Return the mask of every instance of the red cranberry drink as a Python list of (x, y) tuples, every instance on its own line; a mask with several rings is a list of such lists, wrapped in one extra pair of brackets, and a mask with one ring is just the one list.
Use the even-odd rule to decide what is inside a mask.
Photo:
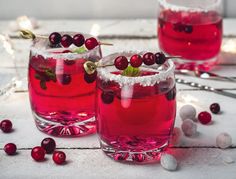
[(84, 72), (83, 64), (89, 60), (95, 62), (102, 58), (100, 46), (95, 38), (87, 35), (72, 33), (68, 34), (64, 33), (53, 33), (47, 38), (36, 38), (31, 49), (30, 57), (28, 78), (29, 80), (29, 95), (34, 118), (38, 129), (48, 134), (58, 136), (79, 136), (89, 134), (95, 132), (95, 98), (96, 74), (90, 75)]
[[(136, 52), (127, 52), (110, 55), (102, 59), (99, 63), (102, 67), (97, 69), (98, 75), (96, 98), (97, 106), (96, 112), (97, 126), (98, 133), (100, 137), (101, 147), (104, 152), (115, 160), (121, 161), (140, 162), (149, 162), (157, 160), (159, 152), (163, 150), (168, 146), (168, 142), (173, 128), (176, 111), (176, 99), (175, 101), (176, 92), (174, 76), (174, 66), (171, 60), (166, 61), (165, 57), (163, 53), (158, 53), (154, 54), (150, 52), (137, 54)], [(114, 63), (115, 66), (110, 65)]]
[(220, 0), (188, 0), (188, 2), (184, 1), (182, 3), (176, 0), (166, 1), (168, 0), (159, 0), (160, 6), (160, 11), (158, 19), (158, 39), (159, 45), (161, 50), (170, 55), (180, 56), (183, 58), (176, 61), (177, 63), (176, 68), (181, 69), (195, 70), (197, 69), (208, 70), (216, 63), (217, 57), (220, 51), (221, 44), (222, 38), (222, 17), (219, 10), (220, 6)]

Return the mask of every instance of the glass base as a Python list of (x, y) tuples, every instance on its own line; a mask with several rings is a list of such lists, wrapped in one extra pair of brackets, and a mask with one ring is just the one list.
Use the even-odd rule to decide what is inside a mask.
[(168, 144), (168, 142), (157, 148), (154, 148), (150, 150), (144, 150), (134, 151), (126, 150), (128, 151), (121, 150), (117, 150), (115, 149), (104, 141), (102, 140), (100, 140), (101, 149), (102, 149), (105, 154), (116, 161), (120, 162), (124, 162), (142, 164), (158, 162), (160, 157), (161, 152), (165, 150), (167, 148)]
[(89, 119), (78, 122), (76, 122), (72, 124), (64, 125), (60, 123), (47, 120), (39, 116), (35, 113), (33, 111), (33, 114), (37, 128), (41, 131), (47, 134), (59, 137), (73, 137), (82, 136), (94, 133), (96, 132), (96, 128), (95, 117), (93, 117)]

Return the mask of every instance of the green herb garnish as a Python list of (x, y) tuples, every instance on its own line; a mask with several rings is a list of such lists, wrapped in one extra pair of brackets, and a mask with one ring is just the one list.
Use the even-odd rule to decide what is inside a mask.
[(139, 68), (135, 68), (131, 66), (129, 66), (124, 70), (123, 71), (121, 74), (121, 75), (131, 77), (136, 77), (140, 75), (140, 69)]

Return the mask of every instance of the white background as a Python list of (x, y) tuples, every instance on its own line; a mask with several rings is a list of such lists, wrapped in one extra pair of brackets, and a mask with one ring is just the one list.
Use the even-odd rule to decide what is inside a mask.
[[(0, 0), (0, 20), (10, 19), (14, 19), (18, 16), (25, 15), (32, 16), (41, 19), (82, 19), (97, 18), (101, 19), (118, 18), (156, 18), (157, 8), (157, 0)], [(236, 0), (223, 0), (225, 8), (225, 17), (236, 17)]]

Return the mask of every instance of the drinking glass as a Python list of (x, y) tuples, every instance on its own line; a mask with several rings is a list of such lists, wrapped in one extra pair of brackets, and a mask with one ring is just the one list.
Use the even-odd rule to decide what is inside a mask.
[[(64, 48), (52, 48), (49, 44), (48, 38), (37, 37), (33, 42), (30, 52), (30, 56), (28, 72), (28, 80), (29, 96), (33, 115), (38, 129), (48, 134), (56, 136), (80, 136), (92, 133), (96, 131), (95, 118), (94, 119), (95, 111), (95, 99), (96, 75), (89, 75), (84, 72), (83, 64), (88, 60), (95, 62), (102, 58), (100, 44), (91, 50), (87, 50), (76, 54), (76, 47)], [(73, 35), (76, 33), (68, 33), (62, 32), (61, 34), (68, 34)], [(92, 36), (84, 34), (86, 39)]]
[[(172, 131), (174, 124), (176, 112), (176, 92), (174, 74), (174, 66), (173, 62), (169, 60), (162, 65), (161, 66), (155, 65), (150, 66), (142, 65), (138, 76), (134, 77), (130, 77), (121, 75), (122, 71), (117, 70), (114, 66), (108, 65), (113, 63), (116, 57), (123, 56), (129, 58), (138, 52), (123, 52), (110, 55), (101, 59), (98, 63), (103, 67), (97, 69), (98, 76), (97, 79), (96, 102), (96, 111), (97, 129), (102, 150), (110, 157), (117, 161), (141, 162), (144, 163), (158, 160), (158, 154), (167, 147)], [(141, 55), (144, 53), (139, 53)]]
[(219, 55), (222, 39), (222, 1), (220, 0), (158, 0), (159, 9), (158, 14), (158, 41), (160, 49), (167, 54), (174, 56), (180, 56), (181, 58), (175, 60), (177, 70), (178, 69), (198, 70), (199, 69), (209, 71), (217, 62), (218, 53)]

